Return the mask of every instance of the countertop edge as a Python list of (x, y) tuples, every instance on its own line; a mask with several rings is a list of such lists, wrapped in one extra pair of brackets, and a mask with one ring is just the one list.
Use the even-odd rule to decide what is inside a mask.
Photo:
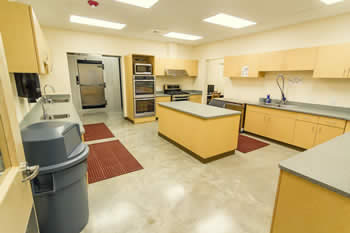
[(330, 185), (323, 182), (321, 182), (308, 176), (302, 174), (286, 167), (285, 167), (280, 164), (279, 167), (282, 170), (292, 174), (309, 181), (314, 184), (318, 185), (329, 190), (339, 194), (348, 198), (350, 198), (350, 193), (345, 192), (342, 190), (336, 188)]
[(172, 107), (168, 106), (163, 103), (158, 103), (158, 105), (159, 105), (166, 108), (175, 110), (181, 112), (194, 116), (195, 116), (202, 119), (214, 119), (219, 118), (232, 116), (239, 115), (241, 114), (239, 112), (237, 113), (226, 114), (219, 116), (206, 117), (196, 114), (192, 112), (187, 111)]

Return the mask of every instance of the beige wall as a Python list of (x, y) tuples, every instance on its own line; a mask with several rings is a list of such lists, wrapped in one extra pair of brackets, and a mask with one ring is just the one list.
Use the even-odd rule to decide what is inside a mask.
[[(194, 55), (201, 60), (200, 75), (194, 85), (197, 89), (204, 86), (207, 79), (211, 80), (214, 78), (206, 75), (213, 75), (207, 69), (207, 65), (208, 59), (221, 58), (230, 55), (236, 55), (297, 48), (308, 47), (346, 42), (350, 42), (350, 32), (349, 28), (350, 14), (347, 14), (316, 21), (286, 27), (275, 30), (244, 36), (237, 38), (199, 46), (194, 48)], [(302, 81), (295, 84), (292, 82), (287, 82), (287, 96), (290, 100), (323, 104), (327, 104), (350, 107), (350, 88), (350, 80), (324, 80), (312, 79), (312, 72), (290, 72), (284, 74), (290, 79), (298, 78)], [(265, 78), (260, 80), (254, 79), (250, 80), (234, 79), (225, 79), (224, 92), (225, 96), (233, 98), (240, 98), (250, 100), (254, 100), (267, 94), (272, 94), (274, 98), (281, 98), (275, 80), (277, 73), (268, 73)]]

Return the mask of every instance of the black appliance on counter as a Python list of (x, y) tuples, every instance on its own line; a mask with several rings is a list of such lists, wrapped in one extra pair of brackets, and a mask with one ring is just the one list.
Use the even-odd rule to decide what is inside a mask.
[(15, 79), (18, 96), (21, 97), (28, 98), (28, 102), (31, 103), (35, 103), (37, 99), (41, 97), (41, 90), (40, 86), (39, 75), (35, 73), (15, 73), (14, 75)]
[(214, 92), (215, 86), (216, 85), (208, 85), (208, 94), (210, 94)]

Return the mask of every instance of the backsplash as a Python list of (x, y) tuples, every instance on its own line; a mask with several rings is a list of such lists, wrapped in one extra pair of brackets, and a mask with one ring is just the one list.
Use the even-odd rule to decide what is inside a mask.
[[(343, 107), (350, 107), (350, 79), (312, 79), (312, 72), (308, 72), (282, 72), (285, 76), (286, 79), (285, 84), (286, 95), (288, 100), (306, 103), (320, 104)], [(257, 101), (260, 97), (264, 97), (269, 93), (273, 99), (281, 99), (281, 94), (276, 82), (276, 77), (280, 72), (268, 72), (264, 78), (258, 79), (230, 78), (225, 78), (224, 85), (224, 95), (228, 98), (236, 98), (246, 100)]]

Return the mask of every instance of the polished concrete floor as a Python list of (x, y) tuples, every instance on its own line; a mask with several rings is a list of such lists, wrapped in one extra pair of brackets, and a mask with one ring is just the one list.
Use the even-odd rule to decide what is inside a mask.
[(124, 119), (120, 113), (99, 113), (81, 116), (84, 124), (103, 122), (111, 129), (114, 134), (144, 167), (142, 170), (89, 185), (90, 221), (82, 233), (269, 233), (279, 173), (278, 162), (300, 153), (294, 149), (270, 142), (270, 146), (245, 154), (236, 151), (235, 155), (207, 164), (202, 164), (181, 150), (157, 136), (157, 122), (135, 125)]

